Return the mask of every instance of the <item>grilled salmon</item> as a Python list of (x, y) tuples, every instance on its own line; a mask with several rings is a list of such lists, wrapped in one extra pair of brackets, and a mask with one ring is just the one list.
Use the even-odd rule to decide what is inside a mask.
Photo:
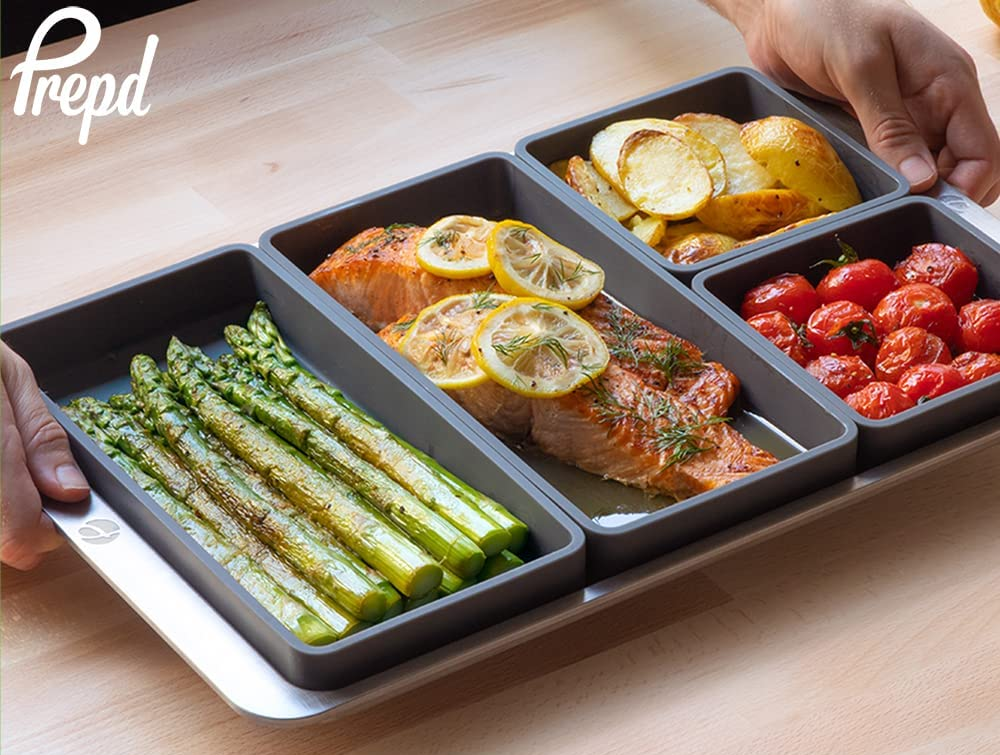
[[(456, 401), (493, 432), (517, 442), (532, 442), (542, 451), (589, 472), (642, 489), (680, 499), (721, 486), (776, 463), (773, 455), (754, 446), (730, 426), (724, 416), (740, 392), (737, 376), (718, 363), (705, 361), (699, 347), (644, 319), (604, 293), (578, 313), (593, 325), (609, 347), (611, 362), (603, 376), (562, 398), (528, 399), (491, 382), (448, 392)], [(366, 229), (330, 255), (310, 276), (395, 348), (407, 325), (422, 309), (447, 296), (489, 289), (501, 292), (492, 276), (462, 280), (446, 280), (422, 270), (416, 260), (416, 247), (423, 227), (399, 226)]]

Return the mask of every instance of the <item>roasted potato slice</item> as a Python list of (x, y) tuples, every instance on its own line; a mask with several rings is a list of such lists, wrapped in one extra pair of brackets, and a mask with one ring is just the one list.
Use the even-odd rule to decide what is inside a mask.
[(568, 162), (565, 179), (568, 184), (592, 204), (610, 216), (619, 221), (623, 221), (636, 214), (636, 208), (620, 195), (615, 188), (596, 171), (591, 163), (578, 156), (573, 156)]
[(569, 161), (568, 159), (561, 159), (563, 160), (558, 160), (552, 163), (547, 167), (562, 180), (566, 180), (566, 178)]
[(743, 124), (740, 134), (741, 141), (748, 154), (787, 187), (799, 191), (829, 211), (839, 211), (860, 203), (862, 199), (853, 177), (827, 139), (814, 128), (792, 117), (772, 116)]
[(710, 228), (700, 221), (696, 220), (682, 221), (684, 222), (671, 223), (666, 226), (665, 231), (660, 243), (660, 247), (672, 241), (695, 233), (701, 233), (714, 232)]
[(762, 240), (767, 239), (809, 224), (829, 215), (833, 213), (826, 213), (814, 217), (810, 217), (790, 224), (770, 233), (765, 234), (741, 241), (736, 244), (738, 248)]
[(777, 181), (769, 172), (748, 154), (740, 139), (740, 124), (723, 116), (704, 113), (688, 113), (675, 117), (675, 121), (692, 129), (716, 146), (723, 156), (728, 180), (728, 194), (738, 194), (773, 187)]
[(630, 135), (641, 130), (659, 131), (674, 136), (687, 144), (707, 169), (713, 181), (713, 194), (717, 196), (725, 192), (728, 184), (726, 162), (721, 152), (717, 146), (694, 130), (672, 120), (653, 118), (645, 118), (617, 122), (610, 125), (596, 135), (591, 142), (591, 158), (596, 169), (614, 186), (623, 192), (624, 186), (618, 172), (618, 163), (623, 145)]
[(653, 215), (646, 215), (642, 213), (638, 213), (626, 222), (628, 227), (634, 235), (647, 244), (654, 246), (659, 243), (663, 236), (666, 228), (666, 222), (660, 217)]
[(687, 144), (672, 135), (658, 131), (644, 129), (631, 134), (622, 145), (618, 166), (626, 197), (640, 209), (647, 213), (660, 216), (668, 220), (686, 218), (695, 214), (711, 200), (713, 188), (712, 181), (707, 169)]
[(698, 219), (715, 231), (743, 240), (772, 232), (784, 226), (822, 213), (824, 209), (800, 192), (789, 189), (769, 189), (757, 191), (726, 195), (714, 199), (697, 212)]
[(662, 242), (655, 248), (668, 260), (677, 264), (692, 264), (727, 252), (738, 246), (737, 239), (724, 234), (712, 232), (695, 232), (676, 237)]

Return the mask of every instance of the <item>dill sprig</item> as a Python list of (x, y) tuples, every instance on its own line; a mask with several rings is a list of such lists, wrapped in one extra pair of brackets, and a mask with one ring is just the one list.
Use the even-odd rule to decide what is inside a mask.
[(436, 334), (431, 348), (436, 357), (444, 364), (447, 364), (449, 357), (457, 342), (452, 336), (451, 329), (447, 329)]
[(441, 230), (433, 232), (429, 237), (422, 240), (420, 245), (425, 245), (432, 244), (444, 248), (449, 247), (457, 241), (459, 236), (458, 232), (454, 230)]
[(479, 310), (484, 309), (494, 309), (498, 307), (500, 302), (494, 295), (491, 284), (490, 288), (472, 293), (472, 303), (473, 309)]
[(729, 417), (714, 416), (707, 419), (697, 422), (657, 429), (655, 433), (654, 442), (656, 449), (660, 452), (670, 452), (670, 456), (664, 465), (664, 469), (685, 462), (700, 453), (714, 449), (718, 447), (706, 437), (698, 432), (706, 427), (731, 421)]
[(671, 339), (660, 351), (646, 350), (639, 351), (635, 341), (646, 334), (645, 323), (638, 318), (627, 316), (621, 307), (615, 306), (608, 313), (607, 321), (610, 327), (613, 343), (609, 345), (609, 352), (628, 366), (635, 368), (644, 365), (652, 366), (664, 374), (668, 384), (672, 384), (675, 379), (696, 374), (705, 367), (703, 360), (692, 357), (679, 339)]
[(594, 275), (599, 274), (597, 270), (585, 268), (582, 260), (578, 261), (572, 271), (566, 275), (566, 259), (559, 259), (559, 265), (551, 268), (556, 278), (557, 286), (550, 285), (549, 288), (554, 288), (565, 284), (570, 283), (587, 275)]
[(528, 242), (528, 235), (531, 229), (525, 226), (517, 226), (509, 229), (509, 235), (514, 238), (524, 243)]
[(670, 340), (659, 352), (647, 352), (640, 355), (639, 363), (647, 363), (661, 371), (667, 379), (668, 383), (672, 383), (677, 378), (696, 374), (702, 370), (705, 366), (703, 361), (692, 357), (679, 340)]
[(494, 345), (494, 349), (499, 353), (509, 358), (515, 358), (524, 353), (537, 349), (547, 349), (561, 361), (564, 367), (568, 367), (570, 355), (560, 340), (552, 335), (520, 335), (512, 338), (507, 342)]

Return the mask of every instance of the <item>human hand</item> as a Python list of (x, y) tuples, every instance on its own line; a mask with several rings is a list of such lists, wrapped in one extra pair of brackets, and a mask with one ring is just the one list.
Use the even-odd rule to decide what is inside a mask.
[(871, 149), (906, 177), (915, 193), (929, 190), (939, 176), (982, 204), (992, 204), (1000, 194), (1000, 140), (983, 98), (972, 57), (959, 45), (901, 0), (708, 0), (742, 32), (751, 58), (758, 68), (787, 88), (841, 105), (858, 117)]
[(58, 547), (61, 541), (52, 521), (42, 509), (41, 494), (63, 502), (81, 501), (90, 492), (87, 482), (73, 459), (65, 432), (47, 410), (31, 370), (25, 361), (5, 344), (0, 344), (2, 381), (2, 476), (2, 508), (0, 512), (0, 561), (19, 569), (30, 569), (40, 561), (44, 554)]

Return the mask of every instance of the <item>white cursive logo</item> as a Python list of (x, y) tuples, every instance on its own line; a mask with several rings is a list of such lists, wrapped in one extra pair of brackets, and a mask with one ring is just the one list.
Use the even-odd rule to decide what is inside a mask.
[[(78, 144), (87, 144), (93, 117), (108, 115), (115, 111), (124, 116), (131, 114), (141, 117), (149, 111), (149, 104), (143, 106), (142, 99), (158, 41), (157, 35), (149, 35), (139, 72), (127, 75), (120, 89), (114, 75), (108, 73), (92, 76), (88, 82), (87, 77), (80, 73), (69, 74), (64, 81), (59, 74), (38, 77), (31, 109), (31, 115), (39, 116), (46, 94), (52, 101), (58, 102), (63, 115), (82, 117)], [(51, 71), (72, 67), (87, 59), (98, 47), (101, 35), (100, 23), (94, 14), (84, 8), (69, 6), (53, 13), (45, 19), (36, 31), (27, 50), (25, 60), (13, 68), (10, 78), (21, 75), (14, 106), (14, 113), (19, 116), (25, 114), (34, 76), (37, 71)], [(80, 45), (68, 54), (48, 60), (37, 60), (39, 50), (46, 35), (55, 24), (65, 19), (75, 19), (84, 24), (85, 33)]]

